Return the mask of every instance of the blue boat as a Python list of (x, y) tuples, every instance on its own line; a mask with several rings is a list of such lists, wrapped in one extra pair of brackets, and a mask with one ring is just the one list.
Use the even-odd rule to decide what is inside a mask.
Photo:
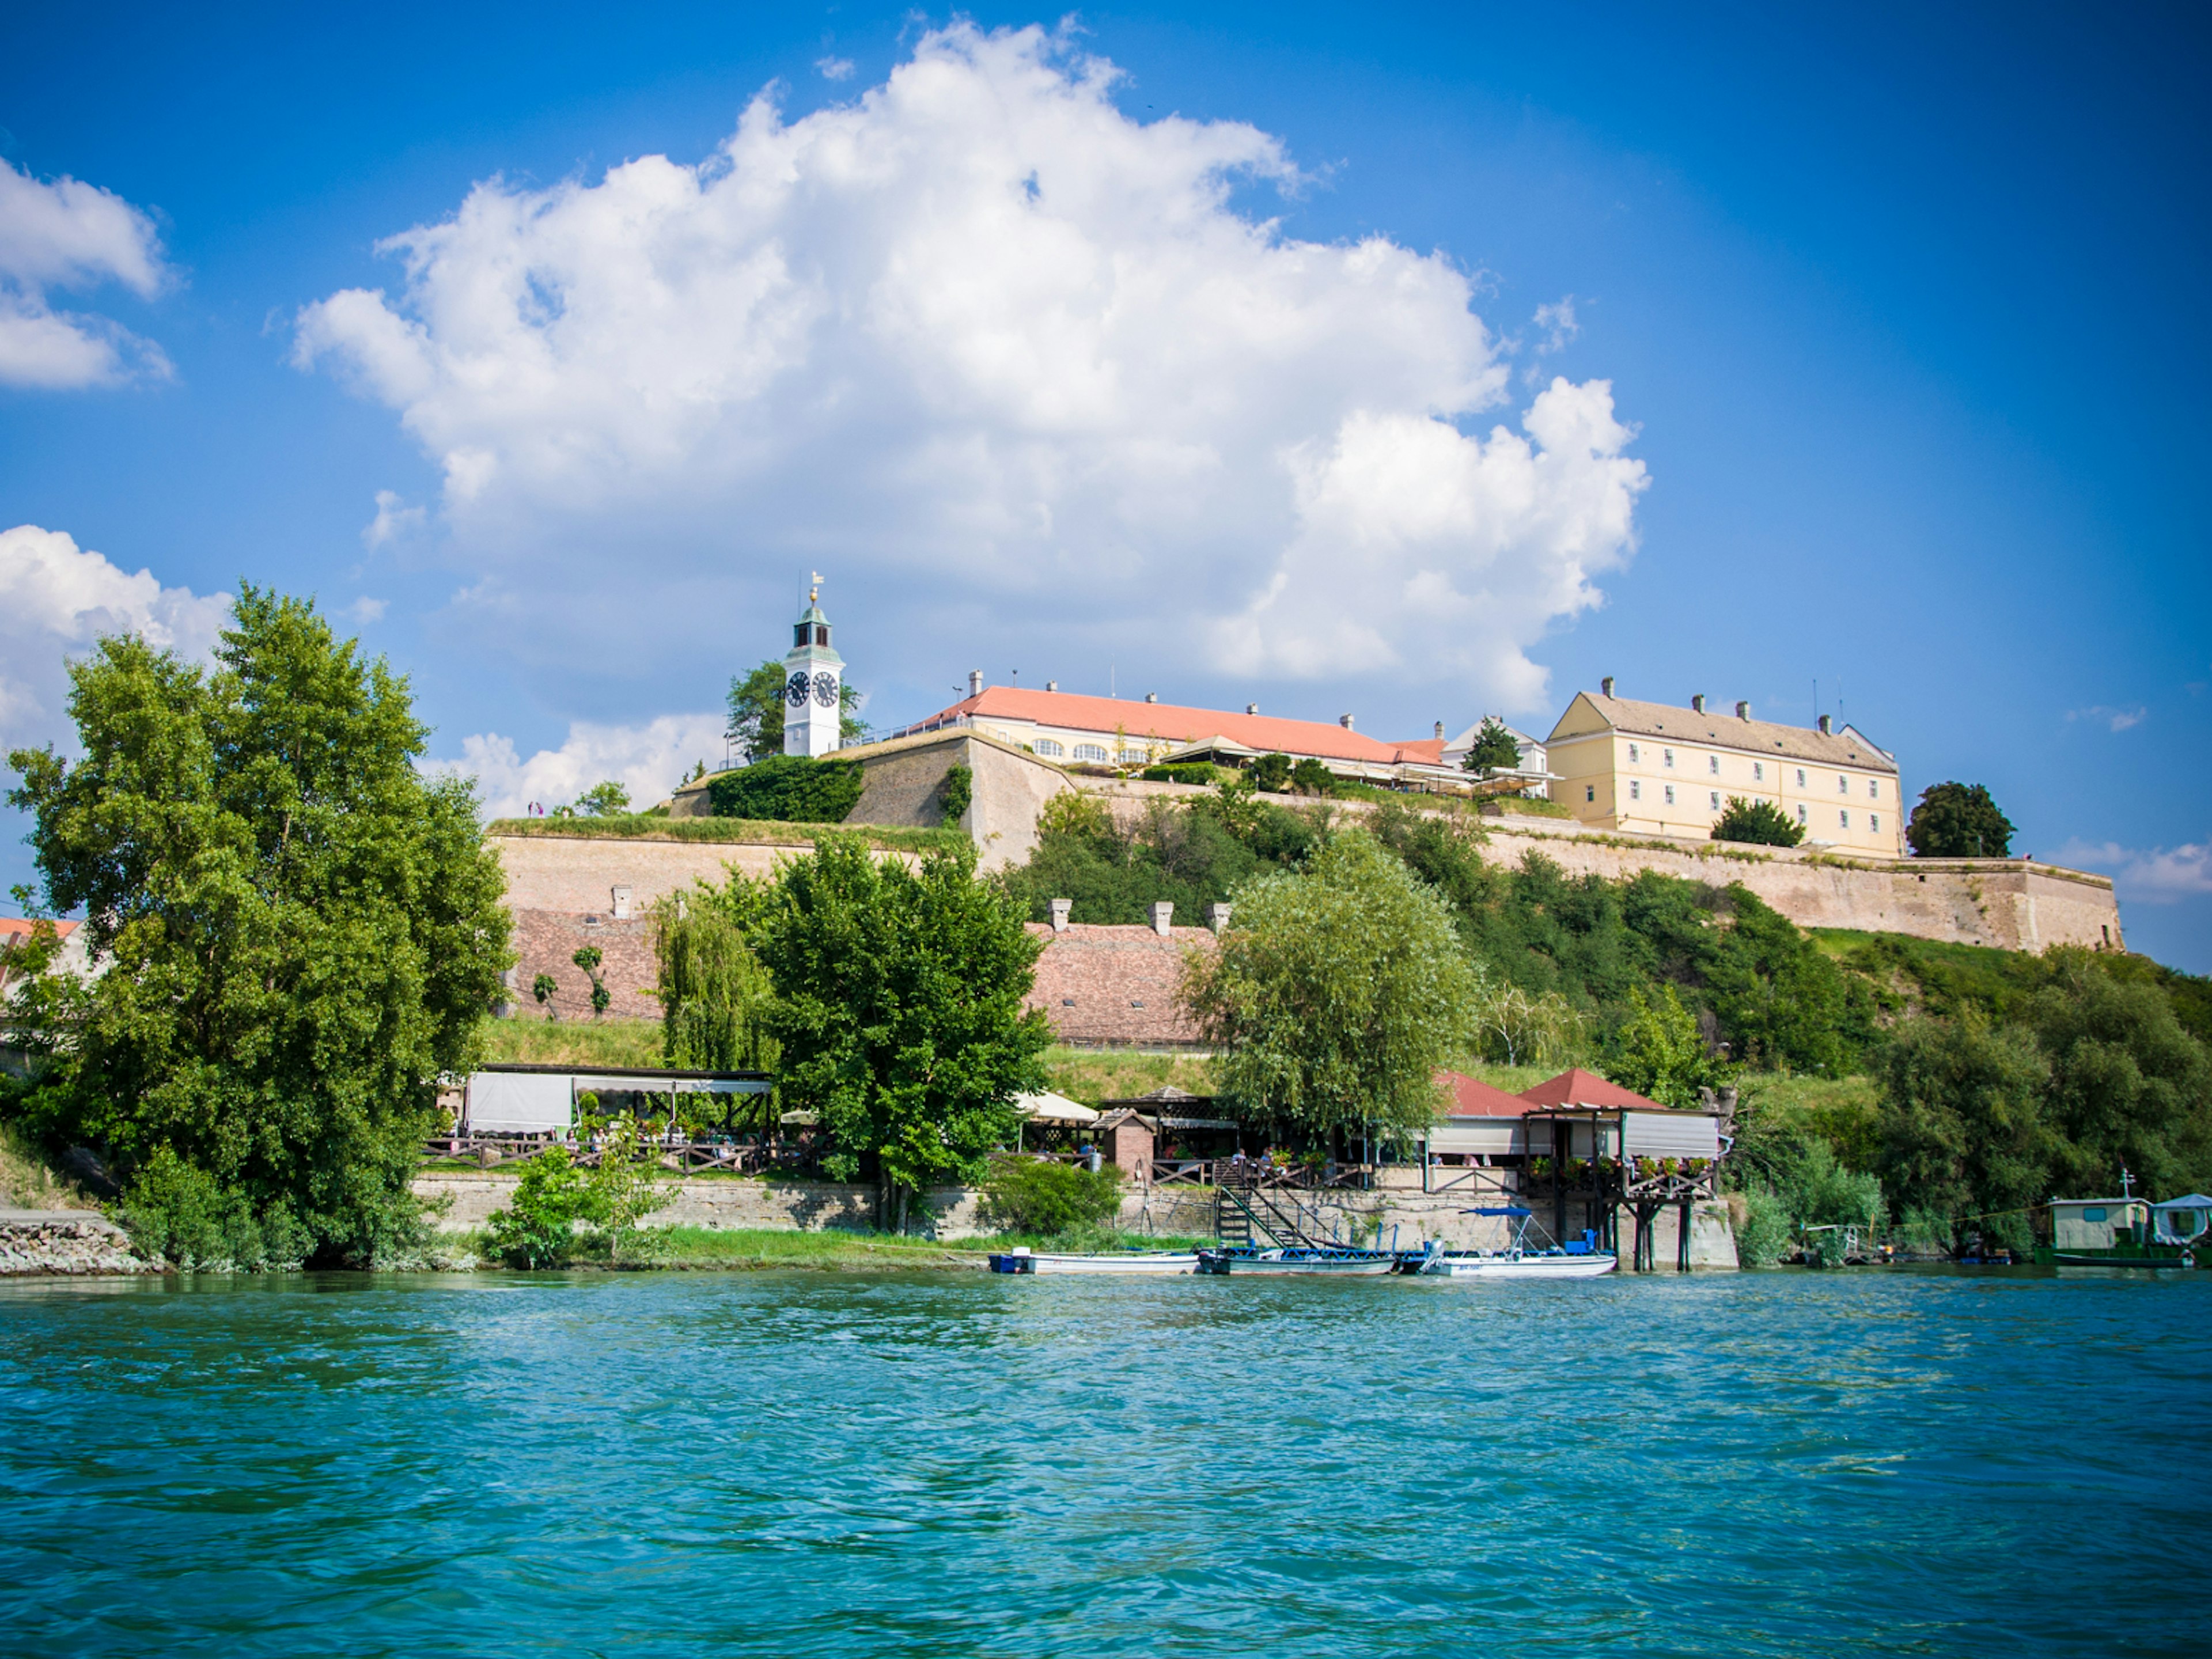
[(1198, 1271), (1202, 1273), (1227, 1274), (1318, 1275), (1362, 1276), (1387, 1274), (1395, 1270), (1396, 1253), (1328, 1246), (1301, 1246), (1264, 1248), (1246, 1246), (1202, 1249), (1198, 1252)]

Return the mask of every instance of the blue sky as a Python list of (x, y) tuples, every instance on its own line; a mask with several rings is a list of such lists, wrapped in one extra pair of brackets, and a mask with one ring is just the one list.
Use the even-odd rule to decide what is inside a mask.
[[(0, 153), (24, 184), (0, 205), (0, 523), (49, 533), (7, 544), (6, 738), (54, 737), (55, 675), (94, 616), (158, 628), (192, 649), (238, 577), (311, 592), (413, 678), (440, 756), (477, 765), (493, 796), (665, 771), (703, 746), (729, 674), (779, 650), (798, 583), (814, 568), (872, 719), (889, 725), (936, 708), (966, 672), (1280, 709), (1407, 736), (1497, 707), (1537, 729), (1602, 673), (1655, 700), (1747, 697), (1769, 719), (1840, 711), (1899, 756), (1911, 790), (1948, 777), (1987, 782), (2021, 828), (2018, 850), (2113, 871), (2131, 944), (2176, 965), (2212, 971), (2212, 785), (2189, 739), (2212, 696), (2204, 494), (2208, 131), (2202, 26), (2185, 9), (1620, 8), (1228, 8), (963, 14), (851, 7), (664, 7), (646, 16), (548, 6), (296, 11), (49, 9), (0, 23)], [(727, 148), (750, 102), (775, 88), (752, 148)]]

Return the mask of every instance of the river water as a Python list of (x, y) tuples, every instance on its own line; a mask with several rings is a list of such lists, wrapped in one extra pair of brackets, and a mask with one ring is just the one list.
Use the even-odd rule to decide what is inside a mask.
[(0, 1650), (10, 1655), (1032, 1655), (2149, 1654), (2197, 1652), (2211, 1624), (2205, 1506), (2212, 1493), (2212, 1275), (1873, 1271), (1628, 1278), (1571, 1285), (1013, 1279), (969, 1273), (339, 1277), (0, 1287)]

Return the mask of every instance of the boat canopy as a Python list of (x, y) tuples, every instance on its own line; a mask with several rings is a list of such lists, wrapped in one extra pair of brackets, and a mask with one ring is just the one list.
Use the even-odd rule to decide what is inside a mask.
[(2212, 1199), (2200, 1194), (2192, 1194), (2152, 1206), (2154, 1242), (2173, 1244), (2192, 1243), (2212, 1228)]
[(1473, 1207), (1461, 1212), (1462, 1213), (1489, 1217), (1529, 1217), (1534, 1213), (1530, 1209), (1520, 1206)]

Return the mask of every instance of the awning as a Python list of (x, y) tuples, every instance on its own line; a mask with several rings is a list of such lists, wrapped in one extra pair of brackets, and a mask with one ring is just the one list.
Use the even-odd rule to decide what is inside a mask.
[(1048, 1092), (1019, 1095), (1015, 1103), (1023, 1108), (1029, 1121), (1084, 1124), (1094, 1121), (1101, 1115), (1099, 1112), (1060, 1095)]

